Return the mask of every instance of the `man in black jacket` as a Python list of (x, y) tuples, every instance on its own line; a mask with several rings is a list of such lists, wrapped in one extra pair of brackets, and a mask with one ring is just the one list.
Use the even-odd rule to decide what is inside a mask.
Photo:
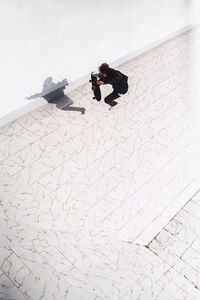
[[(104, 101), (112, 107), (118, 104), (114, 100), (121, 96), (118, 94), (125, 94), (128, 90), (128, 77), (120, 72), (109, 67), (108, 63), (103, 63), (99, 68), (99, 77), (100, 79), (96, 81), (96, 88), (99, 88), (100, 85), (105, 84), (111, 84), (113, 88), (113, 92), (107, 96), (104, 100)], [(100, 101), (101, 97), (102, 96), (96, 100)], [(92, 87), (92, 88), (94, 92), (95, 87)]]

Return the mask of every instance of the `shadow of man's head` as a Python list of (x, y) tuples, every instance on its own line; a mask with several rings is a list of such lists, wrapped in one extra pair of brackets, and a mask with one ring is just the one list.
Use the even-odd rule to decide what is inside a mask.
[(53, 78), (52, 77), (48, 77), (47, 80), (46, 78), (43, 84), (43, 87), (42, 92), (45, 92), (49, 90), (50, 89), (51, 89), (56, 86), (56, 83), (53, 82)]

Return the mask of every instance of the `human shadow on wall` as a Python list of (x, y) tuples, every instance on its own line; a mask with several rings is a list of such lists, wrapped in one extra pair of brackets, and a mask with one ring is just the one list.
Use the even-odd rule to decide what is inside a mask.
[(64, 79), (60, 82), (54, 83), (52, 77), (49, 77), (44, 81), (42, 91), (39, 93), (37, 93), (28, 97), (26, 97), (26, 99), (31, 100), (39, 97), (43, 97), (48, 103), (55, 104), (57, 108), (62, 110), (69, 111), (78, 111), (82, 113), (83, 115), (85, 112), (85, 108), (81, 107), (72, 107), (73, 102), (69, 97), (64, 94), (64, 90), (68, 83), (66, 79)]

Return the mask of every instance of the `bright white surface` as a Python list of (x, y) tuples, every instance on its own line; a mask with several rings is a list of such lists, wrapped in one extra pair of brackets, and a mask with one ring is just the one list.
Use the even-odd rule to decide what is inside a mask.
[(190, 7), (191, 1), (181, 0), (123, 0), (105, 0), (99, 1), (89, 0), (83, 1), (79, 0), (69, 1), (45, 0), (36, 0), (32, 1), (18, 0), (13, 1), (1, 0), (0, 5), (0, 76), (1, 88), (0, 117), (5, 115), (27, 104), (25, 97), (40, 91), (44, 80), (50, 75), (56, 80), (60, 80), (66, 77), (71, 82), (89, 73), (104, 61), (111, 62), (137, 50), (166, 36), (191, 23), (192, 19)]
[[(38, 300), (84, 300), (105, 299), (114, 300), (157, 299), (200, 300), (200, 245), (199, 241), (200, 227), (199, 193), (179, 212), (200, 186), (199, 138), (200, 92), (199, 84), (200, 72), (200, 28), (189, 33), (182, 35), (139, 57), (120, 67), (121, 71), (129, 75), (129, 92), (119, 99), (119, 105), (111, 112), (105, 103), (92, 100), (90, 85), (87, 84), (69, 93), (77, 106), (85, 104), (86, 112), (84, 116), (76, 112), (58, 111), (55, 106), (49, 104), (0, 129), (0, 255), (0, 283), (5, 282), (3, 290), (8, 290), (11, 295), (16, 295), (16, 287), (25, 299)], [(109, 87), (104, 86), (103, 94), (108, 93)], [(176, 217), (168, 224), (177, 212)]]

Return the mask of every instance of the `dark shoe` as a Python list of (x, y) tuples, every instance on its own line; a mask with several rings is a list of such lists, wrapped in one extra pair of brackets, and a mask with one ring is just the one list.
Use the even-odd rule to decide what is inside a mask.
[(110, 104), (109, 110), (111, 111), (118, 103), (119, 102), (114, 101), (113, 100)]
[(112, 107), (118, 104), (118, 102), (114, 101), (113, 100), (110, 104), (111, 107), (112, 105)]

